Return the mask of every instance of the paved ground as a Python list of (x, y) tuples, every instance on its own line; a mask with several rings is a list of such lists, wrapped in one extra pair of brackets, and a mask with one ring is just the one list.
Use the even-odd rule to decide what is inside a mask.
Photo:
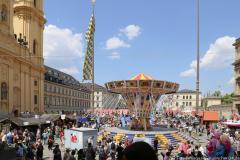
[[(43, 154), (44, 152), (43, 159), (46, 160), (53, 160), (53, 150), (49, 150), (47, 145), (44, 145), (44, 150)], [(63, 155), (65, 150), (64, 147), (60, 146), (60, 148), (62, 152), (62, 157)], [(55, 141), (57, 142), (55, 143), (60, 144), (60, 141), (58, 140)]]

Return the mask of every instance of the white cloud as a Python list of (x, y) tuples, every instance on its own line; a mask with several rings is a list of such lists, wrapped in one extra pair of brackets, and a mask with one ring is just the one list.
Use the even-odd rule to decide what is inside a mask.
[(185, 77), (194, 77), (196, 73), (195, 69), (191, 69), (193, 68), (189, 69), (180, 73), (180, 76)]
[(128, 48), (131, 46), (125, 42), (117, 37), (111, 37), (113, 38), (109, 38), (106, 42), (106, 47), (105, 48), (109, 50), (111, 49), (124, 48)]
[(131, 40), (137, 37), (141, 34), (141, 28), (137, 25), (130, 25), (126, 26), (124, 29), (120, 29), (120, 32), (124, 33), (128, 38), (130, 40)]
[(63, 72), (71, 75), (78, 74), (80, 73), (77, 67), (73, 66), (74, 67), (62, 68), (59, 70)]
[(228, 82), (228, 84), (233, 86), (235, 83), (235, 78), (233, 76)]
[[(233, 37), (226, 36), (218, 38), (213, 44), (210, 44), (209, 48), (205, 54), (200, 60), (200, 68), (211, 69), (218, 69), (228, 67), (233, 62), (234, 56), (235, 51), (233, 46), (232, 45), (234, 42), (236, 38), (234, 37)], [(191, 62), (190, 67), (190, 68), (180, 73), (180, 76), (186, 77), (190, 77), (195, 75), (196, 71), (196, 60), (195, 60)]]
[(80, 62), (80, 58), (84, 57), (83, 56), (83, 37), (81, 33), (73, 33), (70, 29), (66, 28), (60, 28), (54, 25), (49, 25), (45, 26), (44, 35), (44, 53), (45, 63), (53, 67), (60, 68), (66, 68), (73, 64), (76, 61)]
[(120, 59), (120, 53), (118, 52), (112, 52), (110, 56), (108, 57), (111, 59)]

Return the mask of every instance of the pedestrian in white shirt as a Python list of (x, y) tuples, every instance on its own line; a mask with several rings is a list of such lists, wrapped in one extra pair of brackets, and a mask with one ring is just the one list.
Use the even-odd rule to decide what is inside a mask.
[(191, 136), (192, 130), (192, 126), (189, 126), (188, 128), (189, 134), (189, 136)]
[(6, 142), (7, 141), (7, 137), (5, 133), (4, 133), (2, 137), (2, 142)]

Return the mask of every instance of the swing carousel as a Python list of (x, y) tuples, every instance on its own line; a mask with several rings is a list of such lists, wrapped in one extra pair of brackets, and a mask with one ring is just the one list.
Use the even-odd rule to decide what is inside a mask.
[(122, 94), (125, 98), (126, 99), (128, 108), (133, 118), (131, 124), (131, 130), (151, 130), (150, 121), (150, 116), (153, 110), (156, 103), (162, 94), (173, 93), (177, 91), (179, 87), (179, 84), (173, 82), (158, 80), (156, 80), (149, 76), (145, 74), (141, 73), (128, 80), (112, 81), (105, 84), (105, 85), (108, 90)]

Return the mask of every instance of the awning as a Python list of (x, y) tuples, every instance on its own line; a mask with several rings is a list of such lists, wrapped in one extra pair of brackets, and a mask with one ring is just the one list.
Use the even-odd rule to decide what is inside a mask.
[(10, 120), (11, 121), (18, 126), (30, 126), (37, 125), (46, 124), (50, 122), (52, 122), (58, 119), (59, 119), (60, 115), (52, 114), (44, 114), (42, 115), (37, 118), (30, 116), (32, 117), (11, 117)]
[(7, 113), (0, 113), (0, 122), (2, 122), (8, 119), (9, 119), (9, 114)]
[(219, 115), (219, 113), (214, 111), (204, 111), (203, 114), (203, 121), (219, 121), (220, 120)]

